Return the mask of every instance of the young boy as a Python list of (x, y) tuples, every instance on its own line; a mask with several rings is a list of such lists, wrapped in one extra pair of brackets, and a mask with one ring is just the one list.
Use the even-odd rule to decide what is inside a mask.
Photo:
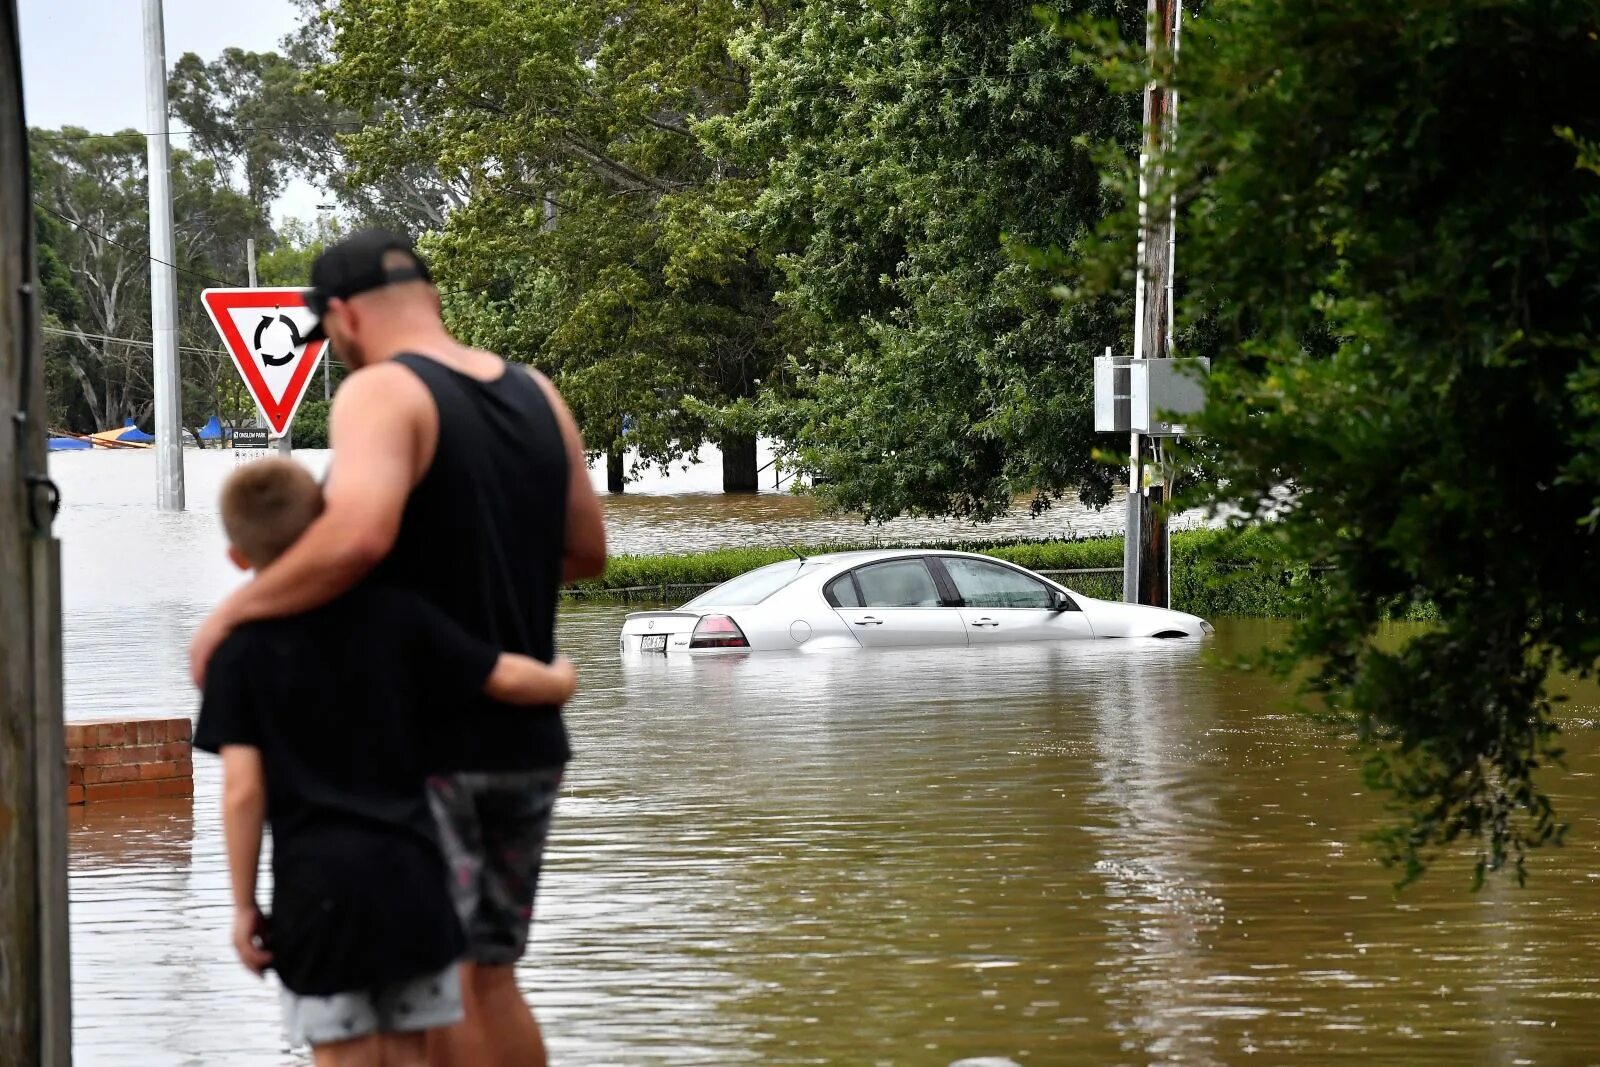
[[(575, 690), (575, 672), (564, 658), (551, 665), (487, 647), (412, 593), (360, 587), (329, 605), (301, 616), (243, 626), (220, 647), (209, 665), (195, 745), (223, 757), (223, 815), (234, 902), (234, 945), (244, 965), (259, 976), (270, 965), (279, 975), (290, 1043), (312, 1045), (316, 1065), (425, 1064), (426, 1031), (458, 1022), (463, 1014), (456, 962), (465, 947), (424, 792), (426, 717), (481, 693), (505, 704), (544, 706), (564, 704)], [(232, 560), (243, 569), (264, 568), (285, 551), (321, 512), (322, 492), (308, 472), (287, 460), (265, 459), (238, 470), (223, 488), (221, 508)], [(272, 825), (274, 878), (270, 924), (255, 902), (263, 820)]]

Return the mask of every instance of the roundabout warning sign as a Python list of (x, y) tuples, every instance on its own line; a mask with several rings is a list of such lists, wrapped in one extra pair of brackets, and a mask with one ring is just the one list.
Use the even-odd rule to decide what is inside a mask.
[(289, 428), (326, 349), (326, 341), (304, 341), (316, 318), (305, 306), (300, 288), (245, 289), (205, 289), (201, 299), (246, 385), (265, 416), (274, 436), (282, 437)]

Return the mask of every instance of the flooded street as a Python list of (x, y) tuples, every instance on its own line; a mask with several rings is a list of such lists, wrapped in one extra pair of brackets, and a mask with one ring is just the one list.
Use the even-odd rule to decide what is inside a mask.
[[(1339, 744), (1285, 709), (1275, 683), (1217, 662), (1271, 640), (1279, 624), (1223, 619), (1208, 645), (1155, 642), (703, 659), (619, 658), (615, 638), (626, 608), (580, 604), (563, 610), (559, 641), (582, 671), (583, 691), (567, 715), (576, 753), (560, 804), (524, 980), (558, 1064), (951, 1064), (966, 1058), (1002, 1057), (1020, 1064), (1582, 1064), (1600, 1061), (1600, 691), (1577, 688), (1566, 711), (1569, 772), (1553, 780), (1572, 844), (1536, 856), (1527, 890), (1500, 879), (1473, 895), (1465, 862), (1445, 861), (1424, 884), (1397, 897), (1362, 840), (1380, 813)], [(108, 804), (73, 811), (71, 874), (76, 1062), (93, 1065), (298, 1064), (282, 1045), (275, 996), (232, 960), (216, 760), (200, 756), (194, 801)], [(189, 514), (157, 515), (147, 455), (53, 456), (65, 496), (68, 717), (193, 711), (184, 671), (188, 631), (231, 584), (213, 508), (232, 456), (189, 453)], [(819, 518), (805, 500), (657, 494), (606, 503), (616, 551), (647, 552), (870, 535), (848, 520)], [(1115, 516), (1063, 510), (986, 536), (1112, 530)], [(878, 530), (895, 538), (970, 536), (958, 523)], [(705, 489), (693, 475), (645, 490)]]

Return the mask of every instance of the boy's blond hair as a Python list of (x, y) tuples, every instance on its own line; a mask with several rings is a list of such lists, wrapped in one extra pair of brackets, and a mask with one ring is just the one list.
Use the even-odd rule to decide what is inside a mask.
[(223, 527), (231, 543), (255, 569), (265, 567), (282, 555), (305, 531), (323, 510), (323, 495), (320, 487), (306, 468), (286, 459), (263, 458), (235, 471), (223, 485), (220, 504)]

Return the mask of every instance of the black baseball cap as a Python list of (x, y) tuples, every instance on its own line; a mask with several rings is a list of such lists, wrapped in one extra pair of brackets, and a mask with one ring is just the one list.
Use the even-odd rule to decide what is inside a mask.
[[(322, 318), (331, 299), (345, 299), (398, 282), (421, 280), (431, 282), (431, 273), (410, 239), (387, 230), (369, 229), (356, 232), (325, 249), (314, 261), (311, 274), (311, 287), (304, 292), (305, 305), (317, 316), (317, 322), (306, 336), (307, 341), (326, 339)], [(385, 258), (392, 252), (402, 252), (412, 261), (410, 266), (385, 265)]]

